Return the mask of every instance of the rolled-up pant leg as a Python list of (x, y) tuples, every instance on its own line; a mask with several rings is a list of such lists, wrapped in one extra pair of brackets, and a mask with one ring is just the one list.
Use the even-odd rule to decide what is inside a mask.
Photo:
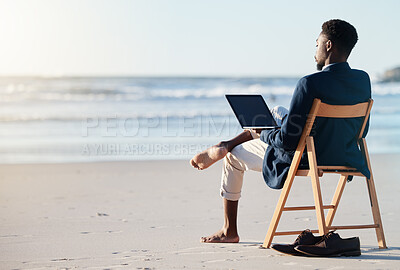
[[(235, 201), (240, 200), (243, 181), (244, 171), (251, 170), (262, 172), (263, 159), (268, 145), (259, 139), (259, 134), (251, 132), (253, 139), (235, 147), (228, 153), (224, 159), (223, 172), (222, 171), (221, 188), (220, 193), (222, 197), (228, 200)], [(281, 127), (282, 121), (289, 111), (281, 106), (276, 106), (271, 111), (272, 114), (279, 127), (280, 125)]]

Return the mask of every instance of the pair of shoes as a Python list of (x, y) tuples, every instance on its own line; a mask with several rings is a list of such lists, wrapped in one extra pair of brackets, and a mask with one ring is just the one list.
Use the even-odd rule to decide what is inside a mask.
[(324, 235), (322, 240), (318, 243), (314, 245), (299, 245), (295, 247), (296, 251), (303, 253), (309, 256), (325, 257), (344, 256), (361, 256), (360, 245), (360, 241), (358, 237), (347, 238), (345, 239), (341, 238), (338, 234), (332, 231)]
[(295, 246), (296, 247), (300, 245), (313, 245), (319, 242), (323, 239), (323, 236), (314, 236), (311, 231), (308, 229), (302, 232), (296, 239), (293, 244), (288, 244), (290, 245), (284, 244), (275, 244), (271, 246), (271, 248), (279, 252), (290, 255), (299, 256), (304, 256), (304, 253), (295, 250)]
[(294, 243), (290, 245), (281, 245), (277, 244), (272, 246), (272, 248), (280, 252), (291, 255), (304, 256), (326, 257), (339, 256), (361, 256), (360, 246), (360, 242), (358, 237), (343, 239), (336, 233), (332, 231), (322, 236), (316, 237), (312, 234), (310, 230), (305, 230), (299, 235)]

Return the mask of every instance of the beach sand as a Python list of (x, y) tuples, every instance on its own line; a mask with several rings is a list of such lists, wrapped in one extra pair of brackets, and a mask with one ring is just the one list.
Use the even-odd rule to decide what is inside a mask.
[[(200, 237), (215, 233), (222, 225), (222, 201), (219, 194), (222, 161), (203, 171), (198, 171), (191, 168), (188, 161), (148, 161), (93, 163), (6, 165), (0, 165), (0, 269), (186, 269), (388, 269), (398, 269), (400, 260), (400, 234), (398, 213), (400, 188), (400, 155), (392, 154), (372, 154), (372, 162), (386, 237), (389, 249), (379, 251), (374, 230), (348, 230), (338, 231), (342, 237), (360, 236), (362, 256), (346, 258), (313, 258), (286, 256), (271, 249), (260, 249), (276, 204), (280, 191), (270, 189), (265, 184), (260, 173), (246, 172), (242, 198), (239, 203), (239, 226), (240, 244), (205, 244), (199, 242)], [(355, 177), (346, 187), (334, 224), (348, 224), (373, 223), (364, 178)], [(313, 210), (283, 214), (279, 229), (299, 230), (317, 227)], [(309, 178), (301, 177), (295, 180), (293, 192), (289, 196), (288, 205), (305, 205), (313, 202)], [(337, 182), (335, 176), (323, 176), (322, 186), (325, 203), (329, 203)], [(274, 243), (292, 243), (297, 236), (283, 236), (274, 238)]]

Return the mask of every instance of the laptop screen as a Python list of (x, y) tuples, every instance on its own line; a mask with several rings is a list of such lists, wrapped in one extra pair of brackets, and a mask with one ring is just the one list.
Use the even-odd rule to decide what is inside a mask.
[(227, 94), (226, 97), (236, 116), (242, 128), (273, 128), (277, 126), (277, 125), (270, 112), (262, 96), (260, 95), (233, 94), (232, 94)]

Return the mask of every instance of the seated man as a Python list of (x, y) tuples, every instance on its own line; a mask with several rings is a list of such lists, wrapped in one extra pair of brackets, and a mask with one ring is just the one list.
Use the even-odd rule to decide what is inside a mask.
[[(350, 24), (341, 20), (329, 20), (322, 25), (322, 31), (318, 37), (315, 58), (319, 72), (304, 77), (298, 82), (293, 95), (289, 110), (282, 107), (277, 107), (272, 110), (273, 117), (282, 128), (271, 130), (246, 130), (231, 140), (222, 142), (194, 156), (190, 162), (192, 166), (200, 170), (205, 169), (217, 161), (225, 157), (222, 176), (221, 193), (224, 203), (224, 224), (221, 230), (210, 236), (201, 238), (201, 242), (223, 242), (232, 243), (240, 241), (236, 226), (238, 202), (240, 197), (244, 171), (249, 170), (262, 171), (264, 179), (268, 186), (275, 189), (279, 189), (283, 187), (294, 154), (314, 98), (319, 98), (322, 102), (334, 105), (351, 105), (368, 101), (371, 97), (371, 87), (368, 74), (363, 71), (352, 69), (348, 65), (347, 60), (358, 39), (356, 29)], [(357, 143), (356, 135), (363, 119), (338, 119), (317, 118), (311, 134), (314, 138), (318, 161), (322, 165), (333, 165), (344, 164), (356, 168), (369, 178), (370, 174)], [(307, 159), (304, 154), (301, 164), (307, 167)], [(368, 124), (365, 129), (364, 137), (368, 130)]]

